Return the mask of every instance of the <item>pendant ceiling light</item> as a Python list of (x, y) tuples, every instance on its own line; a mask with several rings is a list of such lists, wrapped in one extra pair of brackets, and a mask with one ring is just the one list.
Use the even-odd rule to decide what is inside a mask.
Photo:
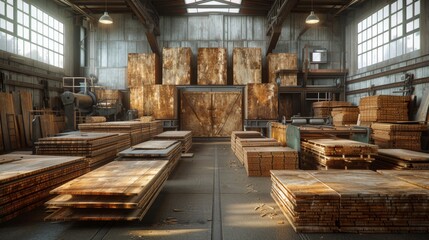
[(109, 15), (107, 11), (107, 0), (105, 2), (105, 10), (104, 14), (100, 17), (99, 22), (103, 24), (112, 24), (113, 22), (113, 20)]
[(311, 11), (310, 15), (306, 18), (305, 22), (308, 24), (315, 24), (319, 22), (320, 21), (318, 17), (314, 14), (313, 7), (313, 0), (311, 2)]

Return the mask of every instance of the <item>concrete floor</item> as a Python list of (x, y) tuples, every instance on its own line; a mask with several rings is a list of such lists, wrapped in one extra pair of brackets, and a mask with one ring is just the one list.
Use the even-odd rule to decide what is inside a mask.
[(52, 223), (42, 221), (46, 214), (43, 207), (37, 209), (6, 223), (0, 224), (0, 240), (14, 239), (80, 239), (154, 239), (191, 240), (222, 239), (226, 240), (277, 239), (287, 240), (292, 239), (312, 240), (321, 239), (337, 240), (344, 239), (350, 240), (359, 239), (395, 240), (400, 239), (429, 239), (429, 234), (303, 234), (295, 233), (269, 194), (271, 182), (268, 177), (250, 178), (246, 176), (245, 171), (232, 152), (228, 142), (222, 143), (195, 143), (191, 151), (195, 154), (193, 158), (182, 158), (180, 162), (142, 222), (62, 222)]

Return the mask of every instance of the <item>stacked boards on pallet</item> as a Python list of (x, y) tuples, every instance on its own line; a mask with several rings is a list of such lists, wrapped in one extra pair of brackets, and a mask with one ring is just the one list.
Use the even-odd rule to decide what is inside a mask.
[(358, 120), (359, 112), (359, 110), (357, 106), (350, 106), (346, 107), (344, 106), (342, 107), (336, 107), (332, 108), (331, 114), (333, 121), (333, 125), (337, 126), (352, 125), (356, 125)]
[(90, 169), (94, 169), (104, 164), (113, 160), (118, 152), (118, 150), (130, 145), (129, 144), (129, 137), (127, 134), (115, 133), (102, 133), (88, 132), (86, 133), (77, 132), (61, 136), (41, 138), (35, 144), (35, 155), (46, 155), (69, 156), (79, 156), (84, 157)]
[(298, 169), (298, 154), (296, 150), (286, 147), (276, 146), (278, 147), (249, 147), (243, 148), (244, 154), (244, 165), (248, 176), (270, 176), (270, 170), (291, 170)]
[(270, 137), (275, 139), (283, 145), (281, 146), (285, 146), (287, 145), (286, 142), (287, 141), (286, 137), (287, 125), (281, 123), (275, 122), (270, 122), (271, 128), (271, 135)]
[(231, 148), (234, 153), (235, 153), (236, 145), (236, 140), (238, 137), (241, 138), (263, 138), (262, 134), (260, 132), (256, 131), (232, 131), (231, 136)]
[(182, 146), (181, 142), (173, 140), (150, 140), (131, 147), (131, 148), (118, 153), (118, 158), (115, 160), (126, 161), (137, 161), (158, 160), (162, 160), (170, 162), (167, 167), (168, 169), (168, 173), (172, 172), (175, 167), (180, 159), (182, 150)]
[[(427, 181), (428, 171), (412, 171), (416, 175), (421, 173), (422, 177), (417, 180), (407, 181), (367, 170), (342, 171), (338, 170), (330, 171), (272, 171), (272, 189), (271, 194), (296, 232), (349, 232), (370, 233), (429, 232), (429, 193)], [(417, 183), (423, 183), (424, 188)]]
[(24, 155), (20, 154), (8, 154), (4, 155), (0, 155), (0, 182), (1, 186), (0, 199), (0, 223), (9, 220), (21, 214), (29, 211), (43, 204), (49, 196), (49, 191), (64, 183), (88, 172), (89, 170), (85, 161), (80, 157), (50, 156)]
[(266, 147), (277, 146), (281, 146), (281, 142), (280, 144), (276, 139), (270, 138), (243, 138), (237, 137), (239, 138), (236, 138), (235, 150), (235, 154), (241, 163), (241, 164), (245, 164), (244, 157), (244, 152), (246, 148), (251, 147)]
[(377, 155), (377, 151), (378, 147), (375, 145), (364, 143), (346, 139), (311, 139), (301, 142), (302, 155), (301, 160), (301, 168), (306, 170), (327, 169), (369, 169), (370, 164), (374, 160), (374, 156)]
[(186, 153), (191, 149), (192, 145), (192, 131), (167, 131), (165, 132), (164, 132), (155, 136), (154, 139), (161, 140), (176, 140), (181, 142), (182, 146), (182, 153)]
[(339, 101), (321, 101), (317, 102), (314, 102), (313, 105), (314, 117), (326, 118), (331, 116), (331, 112), (333, 108), (345, 107), (349, 107), (352, 106), (351, 103), (347, 102)]
[(371, 168), (375, 170), (381, 169), (394, 170), (407, 170), (405, 169), (414, 170), (429, 170), (429, 154), (410, 150), (402, 149), (378, 149), (378, 155), (375, 161), (373, 161)]
[(399, 123), (372, 123), (371, 127), (373, 131), (372, 137), (375, 144), (380, 146), (380, 148), (399, 148), (412, 150), (419, 151), (421, 150), (421, 138), (422, 132), (428, 130), (428, 126), (425, 124), (421, 124), (413, 123), (415, 124)]
[(373, 122), (385, 122), (404, 121), (408, 121), (408, 105), (411, 100), (411, 96), (400, 96), (382, 95), (377, 96), (372, 96), (361, 98), (359, 105), (360, 119), (361, 125), (369, 126)]
[(163, 132), (163, 122), (159, 120), (154, 120), (156, 121), (152, 121), (148, 124), (150, 124), (150, 139), (152, 139), (157, 135)]
[(168, 161), (158, 160), (153, 161), (114, 161), (69, 182), (51, 191), (51, 194), (61, 194), (44, 204), (49, 208), (56, 208), (57, 210), (45, 218), (45, 220), (52, 221), (126, 221), (141, 220), (152, 204), (155, 200), (162, 188), (168, 176)]

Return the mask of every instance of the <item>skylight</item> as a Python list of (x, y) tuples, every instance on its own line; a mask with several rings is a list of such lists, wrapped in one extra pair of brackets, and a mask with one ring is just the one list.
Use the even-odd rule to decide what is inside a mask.
[(213, 0), (184, 0), (186, 5), (188, 5), (187, 12), (192, 14), (201, 13), (239, 13), (240, 10), (239, 5), (241, 4), (242, 0), (217, 0), (219, 1)]

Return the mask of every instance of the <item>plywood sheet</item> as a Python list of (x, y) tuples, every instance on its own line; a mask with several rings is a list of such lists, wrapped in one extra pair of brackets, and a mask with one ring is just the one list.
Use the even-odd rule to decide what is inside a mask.
[(33, 105), (32, 92), (22, 91), (20, 92), (21, 106), (22, 114), (24, 129), (25, 139), (27, 146), (32, 146), (32, 126), (31, 121), (32, 121), (30, 112), (33, 110)]
[(262, 61), (261, 48), (233, 48), (233, 85), (243, 85), (251, 83), (262, 83)]
[[(297, 70), (297, 56), (296, 54), (288, 53), (270, 53), (267, 57), (268, 69), (269, 73), (268, 78), (268, 82), (271, 83), (276, 83), (276, 79), (277, 75), (276, 72), (280, 70)], [(286, 81), (282, 81), (281, 87), (282, 86), (286, 86), (288, 85), (285, 85), (290, 83), (295, 82), (294, 86), (295, 84), (296, 86), (296, 73), (294, 76), (290, 76), (284, 77)]]
[(197, 79), (198, 85), (227, 85), (227, 52), (225, 48), (198, 48), (198, 57), (197, 70), (198, 74)]
[(191, 85), (191, 80), (192, 52), (191, 48), (163, 48), (163, 67), (162, 72), (163, 70), (162, 83), (165, 85)]
[(143, 91), (144, 86), (140, 86), (138, 87), (134, 87), (130, 88), (130, 109), (135, 110), (137, 110), (138, 116), (139, 117), (145, 116), (144, 115), (144, 96)]
[(249, 84), (246, 86), (245, 119), (260, 120), (267, 120), (278, 119), (278, 90), (277, 85), (272, 83), (266, 84)]
[(159, 70), (159, 58), (155, 53), (150, 54), (142, 53), (128, 53), (128, 65), (127, 69), (128, 75), (128, 87), (138, 87), (144, 85), (148, 85), (160, 83), (159, 78), (160, 77)]
[(144, 101), (144, 115), (151, 116), (155, 119), (161, 120), (164, 119), (177, 119), (177, 90), (176, 86), (170, 85), (148, 85), (144, 87), (143, 91)]

